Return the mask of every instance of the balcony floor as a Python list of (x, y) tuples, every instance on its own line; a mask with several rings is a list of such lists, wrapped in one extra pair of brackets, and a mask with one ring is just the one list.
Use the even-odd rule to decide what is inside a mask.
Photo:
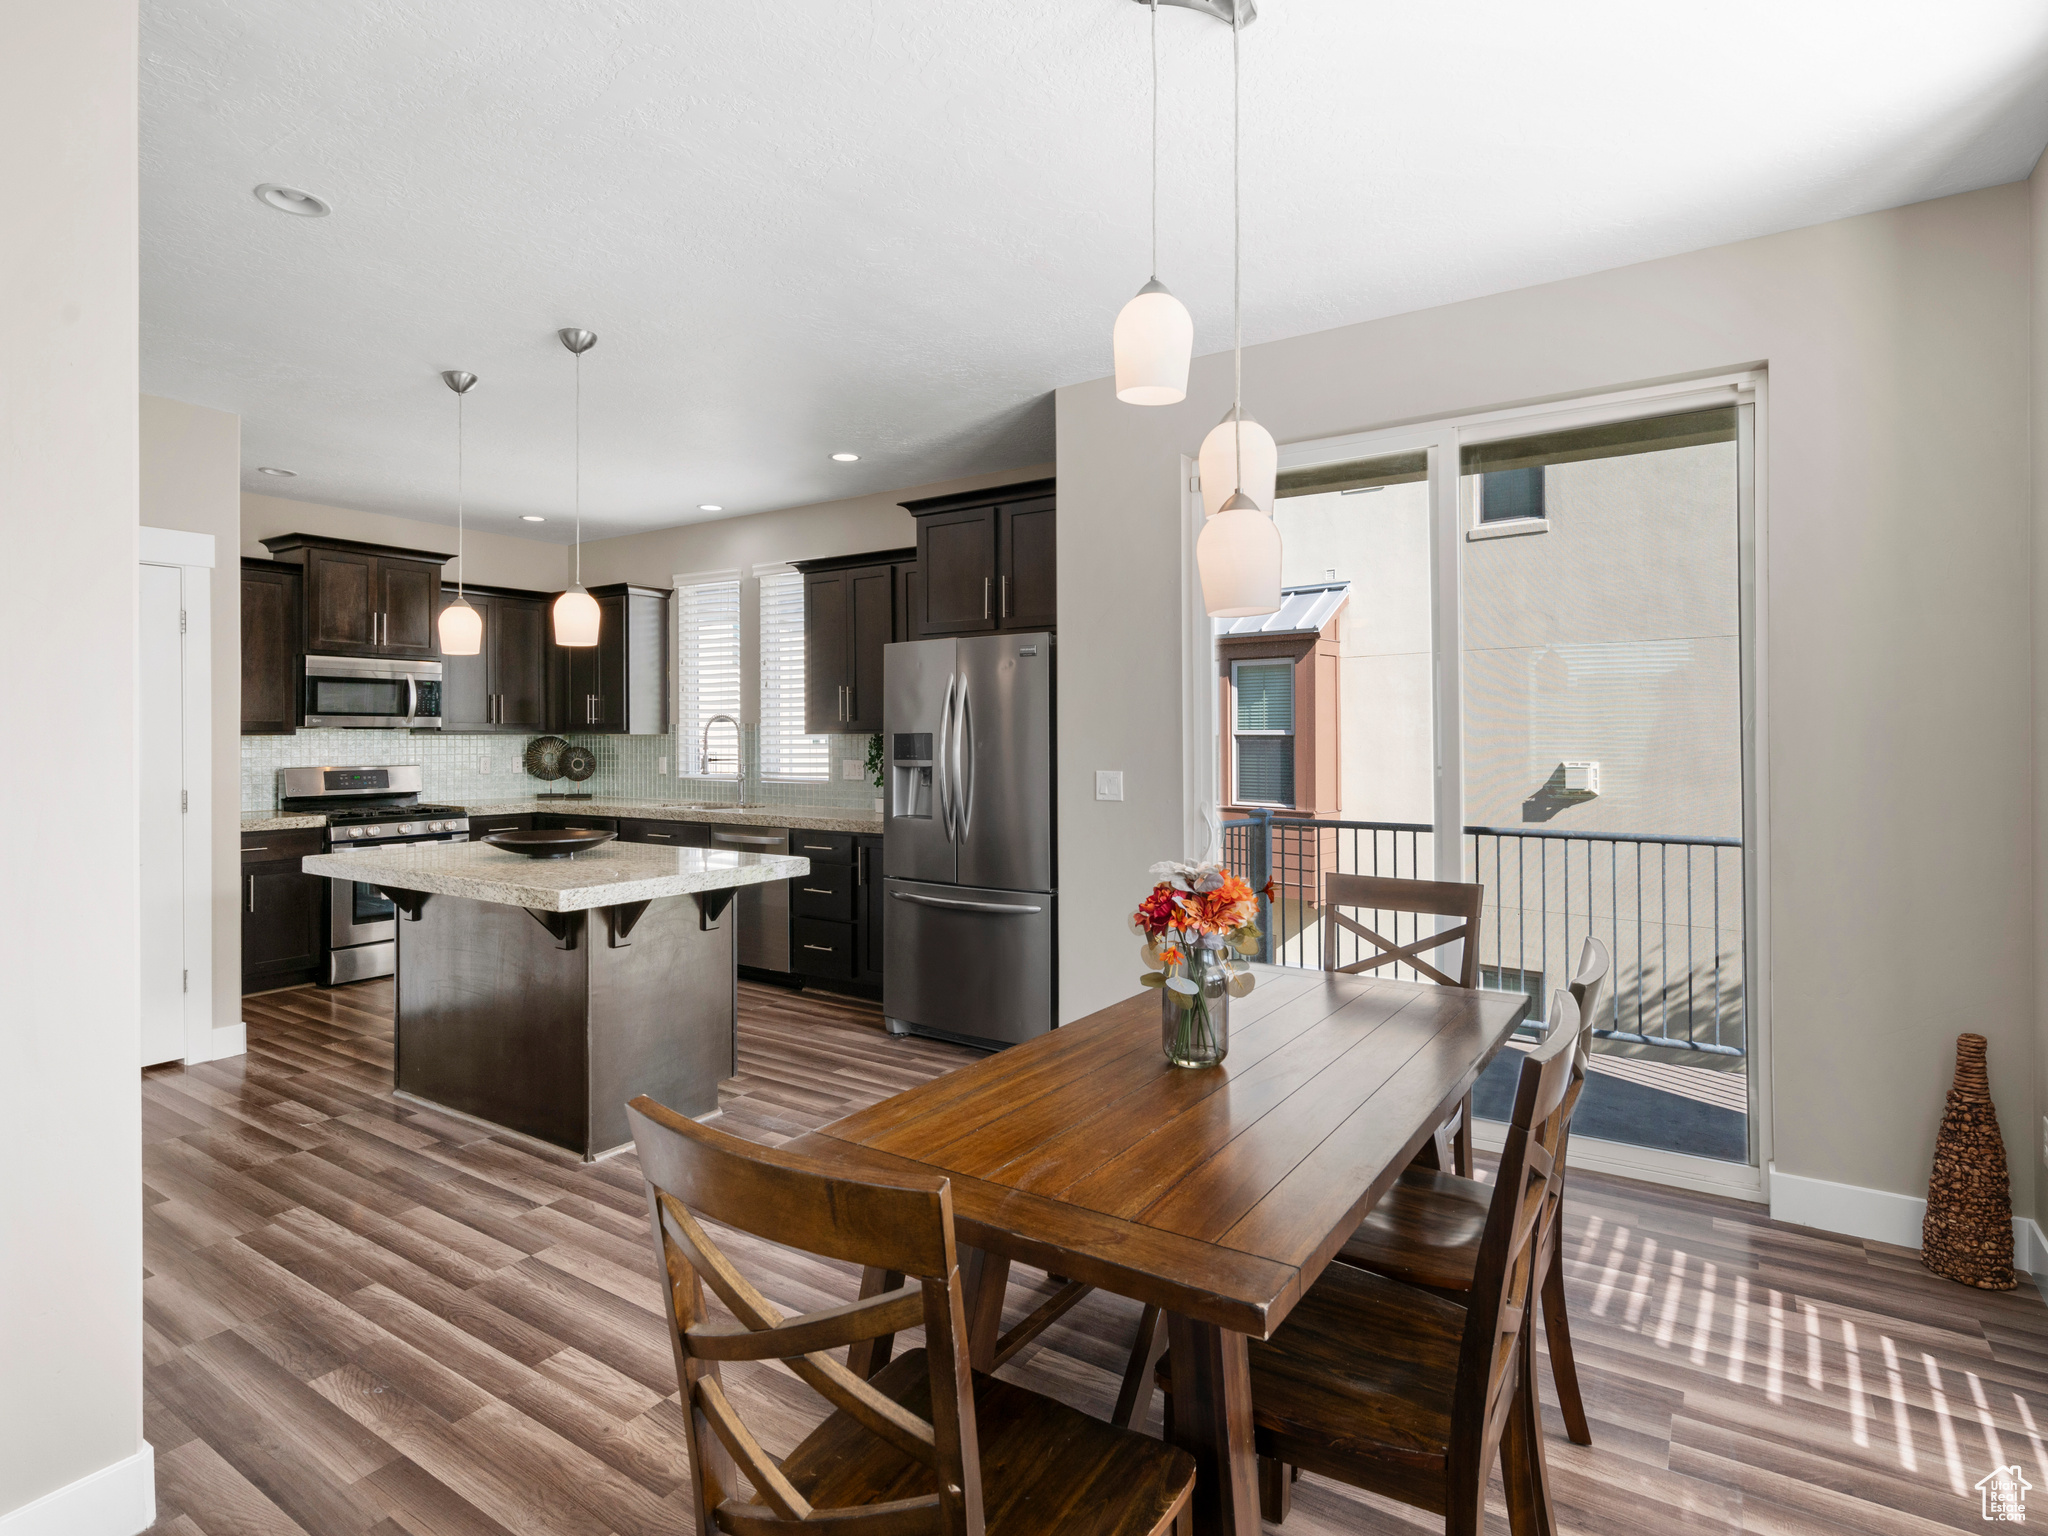
[[(1609, 1054), (1595, 1050), (1585, 1091), (1574, 1118), (1573, 1135), (1724, 1161), (1743, 1162), (1748, 1158), (1747, 1075), (1739, 1058), (1734, 1069), (1696, 1066), (1659, 1056)], [(1484, 1073), (1474, 1093), (1474, 1112), (1478, 1118), (1504, 1122), (1511, 1112), (1520, 1056), (1506, 1051)]]

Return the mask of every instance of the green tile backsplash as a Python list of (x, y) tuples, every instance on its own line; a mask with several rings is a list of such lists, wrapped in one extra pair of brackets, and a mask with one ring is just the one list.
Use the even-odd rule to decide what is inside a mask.
[[(829, 737), (832, 780), (796, 783), (761, 781), (756, 730), (748, 725), (744, 734), (745, 777), (741, 780), (676, 777), (677, 745), (671, 736), (567, 735), (593, 752), (599, 767), (583, 785), (544, 782), (525, 773), (520, 763), (529, 737), (376, 730), (302, 730), (290, 736), (247, 736), (241, 742), (241, 808), (245, 814), (275, 809), (278, 769), (297, 766), (418, 764), (423, 768), (424, 799), (457, 804), (524, 798), (546, 790), (580, 789), (601, 796), (640, 800), (745, 801), (781, 805), (873, 809), (878, 793), (863, 774), (867, 737)], [(848, 760), (862, 767), (857, 781), (840, 777)], [(659, 771), (666, 758), (669, 774)]]

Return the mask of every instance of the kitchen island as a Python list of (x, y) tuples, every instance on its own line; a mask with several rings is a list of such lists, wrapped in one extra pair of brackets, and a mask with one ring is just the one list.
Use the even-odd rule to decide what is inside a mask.
[(567, 858), (538, 860), (479, 843), (420, 844), (336, 851), (304, 858), (306, 873), (373, 883), (398, 906), (394, 1078), (398, 1094), (595, 1159), (629, 1143), (625, 1102), (643, 1092), (689, 1116), (716, 1110), (718, 1082), (735, 1071), (736, 965), (731, 901), (738, 888), (809, 873), (806, 858), (611, 842)]

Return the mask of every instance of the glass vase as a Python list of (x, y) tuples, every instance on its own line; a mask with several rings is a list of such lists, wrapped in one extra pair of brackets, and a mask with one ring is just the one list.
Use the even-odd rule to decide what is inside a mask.
[(1195, 1068), (1219, 1065), (1228, 1053), (1229, 997), (1223, 952), (1194, 947), (1168, 972), (1169, 980), (1162, 989), (1162, 1049), (1169, 1062), (1175, 1066)]

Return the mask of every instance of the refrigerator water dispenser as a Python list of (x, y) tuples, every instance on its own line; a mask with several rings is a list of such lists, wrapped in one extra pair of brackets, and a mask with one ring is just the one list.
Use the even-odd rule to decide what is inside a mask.
[(893, 738), (890, 815), (900, 818), (931, 819), (932, 813), (933, 777), (932, 738), (931, 733), (897, 733)]

